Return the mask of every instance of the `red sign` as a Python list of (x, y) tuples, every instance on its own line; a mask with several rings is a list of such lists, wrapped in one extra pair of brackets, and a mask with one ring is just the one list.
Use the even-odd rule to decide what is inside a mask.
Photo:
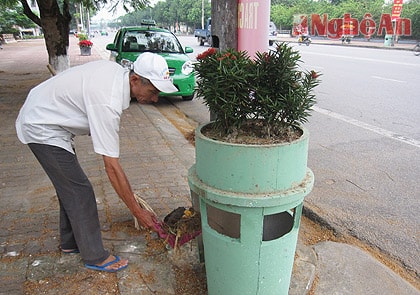
[(345, 13), (343, 19), (343, 23), (341, 26), (342, 31), (341, 34), (347, 36), (353, 36), (358, 35), (358, 20), (353, 18), (351, 18), (350, 14)]
[(400, 17), (402, 9), (403, 4), (403, 0), (394, 0), (394, 4), (392, 9), (391, 20), (394, 21), (398, 20)]
[[(331, 39), (339, 39), (344, 35), (356, 36), (360, 34), (370, 37), (372, 35), (376, 32), (377, 36), (381, 36), (384, 31), (387, 34), (395, 34), (399, 36), (411, 36), (411, 20), (407, 18), (398, 18), (395, 22), (395, 27), (391, 19), (391, 14), (382, 14), (378, 24), (375, 21), (370, 13), (366, 13), (361, 21), (351, 17), (351, 15), (346, 13), (342, 18), (337, 18), (329, 19), (327, 14), (320, 15), (318, 14), (312, 14), (311, 19), (310, 34), (313, 35), (325, 36)], [(296, 36), (300, 24), (307, 24), (308, 20), (306, 15), (303, 17), (307, 19), (300, 19), (299, 23), (293, 32)]]
[(293, 22), (293, 36), (307, 35), (308, 33), (308, 19), (307, 15), (294, 15)]

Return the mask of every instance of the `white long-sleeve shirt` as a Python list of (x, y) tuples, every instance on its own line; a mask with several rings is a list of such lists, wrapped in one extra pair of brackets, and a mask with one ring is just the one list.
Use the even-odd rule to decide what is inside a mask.
[(94, 150), (98, 154), (119, 158), (119, 128), (122, 111), (128, 107), (130, 102), (129, 71), (114, 62), (101, 60), (70, 68), (43, 82), (31, 90), (16, 120), (16, 129), (19, 140), (24, 144), (33, 143), (46, 144), (60, 147), (74, 154), (72, 143), (73, 136), (91, 134)]

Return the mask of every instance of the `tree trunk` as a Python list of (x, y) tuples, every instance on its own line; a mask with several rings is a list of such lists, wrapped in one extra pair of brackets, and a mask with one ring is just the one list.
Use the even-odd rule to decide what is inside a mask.
[(48, 1), (37, 0), (40, 11), (41, 19), (41, 26), (44, 32), (44, 36), (49, 58), (49, 62), (57, 73), (69, 68), (70, 64), (68, 55), (69, 39), (69, 34), (71, 17), (69, 13), (69, 9), (67, 1), (63, 1), (63, 13), (61, 13), (58, 3), (54, 0), (46, 0)]
[(212, 40), (213, 47), (216, 47), (222, 50), (229, 48), (237, 49), (238, 39), (238, 0), (213, 0), (211, 4), (211, 8), (212, 24), (211, 28)]
[[(211, 3), (211, 46), (219, 49), (224, 50), (229, 48), (236, 49), (238, 48), (238, 0), (213, 0)], [(210, 111), (210, 121), (216, 120), (216, 114)]]
[(47, 50), (49, 58), (49, 63), (57, 73), (68, 69), (70, 65), (68, 55), (69, 39), (69, 35), (71, 16), (69, 12), (68, 0), (62, 1), (62, 10), (56, 0), (36, 0), (40, 11), (40, 17), (34, 14), (31, 9), (26, 0), (21, 0), (24, 10), (24, 14), (42, 28), (44, 35)]

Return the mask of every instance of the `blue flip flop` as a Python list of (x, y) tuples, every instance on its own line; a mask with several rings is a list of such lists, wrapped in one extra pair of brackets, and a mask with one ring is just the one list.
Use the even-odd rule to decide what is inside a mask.
[(120, 257), (116, 255), (115, 256), (115, 260), (112, 261), (100, 266), (88, 264), (85, 264), (85, 267), (89, 269), (100, 271), (109, 272), (114, 273), (112, 272), (116, 272), (125, 268), (129, 265), (128, 264), (120, 267), (116, 269), (107, 269), (106, 267), (111, 265), (120, 261)]
[(62, 253), (67, 254), (76, 254), (80, 253), (79, 249), (77, 249), (67, 250), (67, 251), (62, 249), (62, 251), (61, 249)]

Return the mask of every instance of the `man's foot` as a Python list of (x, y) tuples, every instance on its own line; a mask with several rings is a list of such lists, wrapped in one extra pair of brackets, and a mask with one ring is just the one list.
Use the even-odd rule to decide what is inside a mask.
[(128, 266), (128, 260), (126, 259), (121, 259), (119, 256), (115, 255), (116, 256), (110, 255), (106, 260), (99, 264), (93, 265), (89, 264), (85, 264), (85, 267), (89, 269), (100, 271), (111, 272), (116, 272), (125, 268)]

